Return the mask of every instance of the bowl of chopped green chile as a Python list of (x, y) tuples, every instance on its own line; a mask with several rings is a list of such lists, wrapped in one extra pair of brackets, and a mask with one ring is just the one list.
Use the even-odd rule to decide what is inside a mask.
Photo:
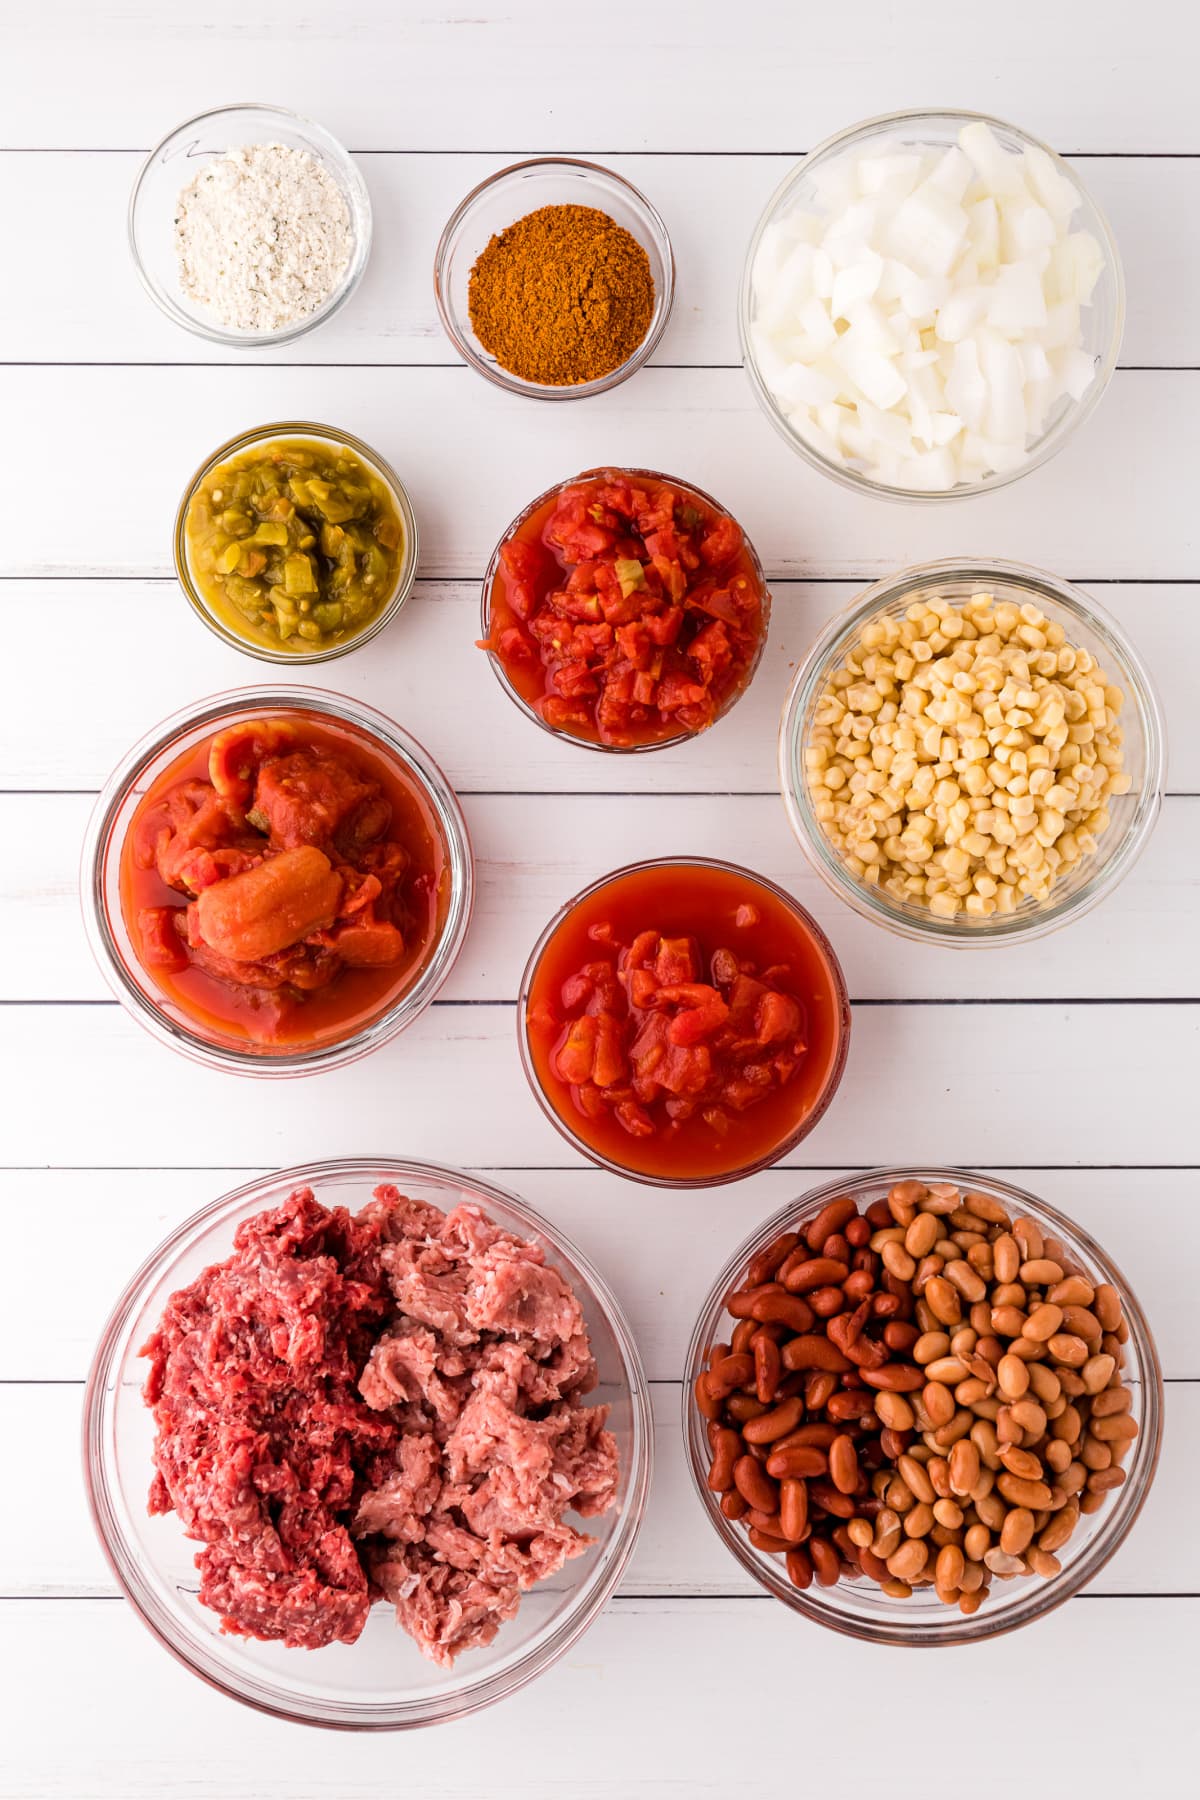
[(215, 634), (244, 653), (272, 663), (321, 662), (344, 654), (377, 634), (402, 606), (413, 586), (418, 560), (418, 528), (406, 490), (390, 466), (363, 442), (334, 428), (309, 422), (285, 422), (254, 428), (219, 447), (190, 479), (177, 514), (173, 549), (178, 579), (192, 607)]
[(462, 357), (487, 379), (509, 391), (546, 399), (577, 399), (609, 390), (640, 368), (661, 340), (674, 297), (674, 260), (666, 225), (646, 197), (616, 173), (579, 158), (536, 158), (504, 168), (468, 194), (447, 222), (434, 259), (435, 296), (444, 328)]

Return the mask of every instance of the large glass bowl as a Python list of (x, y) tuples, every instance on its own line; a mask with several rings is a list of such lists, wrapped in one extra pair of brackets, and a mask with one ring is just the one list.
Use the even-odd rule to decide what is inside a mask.
[[(664, 1189), (711, 1187), (740, 1180), (776, 1163), (810, 1135), (824, 1115), (838, 1090), (849, 1054), (851, 1010), (843, 972), (832, 945), (815, 920), (784, 888), (762, 876), (730, 862), (697, 856), (672, 856), (631, 864), (602, 876), (566, 902), (548, 922), (531, 952), (521, 979), (516, 1021), (519, 1050), (526, 1078), (543, 1113), (565, 1140), (590, 1161), (629, 1180)], [(541, 962), (559, 930), (582, 909), (588, 912), (626, 877), (655, 869), (677, 873), (684, 879), (696, 868), (722, 870), (744, 882), (747, 899), (764, 894), (787, 910), (799, 933), (807, 939), (820, 970), (819, 982), (806, 1000), (811, 1024), (820, 1019), (820, 1035), (812, 1050), (815, 1078), (807, 1105), (775, 1141), (759, 1155), (724, 1167), (716, 1166), (688, 1176), (654, 1172), (612, 1158), (585, 1137), (572, 1123), (573, 1109), (544, 1052), (531, 1039), (529, 1019)]]
[[(977, 112), (915, 109), (880, 116), (848, 128), (822, 142), (789, 173), (769, 201), (752, 234), (743, 271), (739, 302), (739, 333), (744, 364), (757, 401), (774, 428), (800, 457), (846, 488), (891, 500), (926, 502), (969, 497), (1003, 486), (1034, 470), (1055, 454), (1097, 405), (1116, 366), (1124, 328), (1125, 286), (1119, 253), (1108, 222), (1082, 184), (1076, 171), (1036, 138), (1014, 126)], [(1020, 465), (939, 491), (892, 486), (846, 464), (836, 463), (799, 434), (766, 384), (755, 348), (752, 272), (764, 232), (780, 218), (797, 210), (822, 214), (821, 182), (835, 162), (879, 146), (883, 139), (917, 148), (950, 148), (964, 125), (979, 121), (988, 124), (1007, 152), (1019, 151), (1030, 145), (1044, 152), (1079, 195), (1080, 205), (1071, 222), (1071, 230), (1088, 230), (1100, 245), (1105, 260), (1090, 303), (1081, 310), (1082, 348), (1094, 359), (1095, 376), (1079, 400), (1065, 396), (1056, 405)]]
[[(85, 1477), (94, 1521), (113, 1572), (141, 1618), (163, 1645), (198, 1676), (235, 1699), (294, 1722), (362, 1730), (403, 1729), (462, 1716), (518, 1690), (562, 1656), (603, 1607), (631, 1557), (651, 1481), (652, 1443), (648, 1387), (631, 1331), (604, 1280), (556, 1229), (508, 1192), (444, 1167), (381, 1156), (308, 1165), (249, 1182), (191, 1217), (148, 1257), (119, 1298), (98, 1344), (85, 1395), (83, 1433)], [(297, 1186), (311, 1185), (321, 1203), (359, 1210), (379, 1182), (394, 1183), (409, 1196), (448, 1210), (462, 1202), (477, 1203), (503, 1228), (536, 1242), (574, 1290), (583, 1307), (600, 1377), (587, 1403), (608, 1405), (621, 1462), (617, 1502), (609, 1512), (585, 1523), (595, 1545), (523, 1596), (519, 1612), (488, 1647), (463, 1653), (453, 1669), (439, 1668), (424, 1658), (384, 1603), (375, 1606), (357, 1643), (308, 1651), (224, 1635), (216, 1614), (197, 1602), (196, 1549), (173, 1514), (151, 1517), (146, 1511), (155, 1423), (141, 1396), (147, 1367), (138, 1356), (171, 1294), (231, 1252), (235, 1228), (252, 1215), (281, 1204)]]
[[(1039, 570), (1016, 563), (948, 560), (911, 568), (876, 583), (831, 620), (796, 673), (784, 706), (777, 753), (781, 791), (792, 828), (807, 857), (829, 888), (862, 915), (911, 939), (963, 947), (1037, 939), (1084, 914), (1109, 894), (1141, 854), (1157, 819), (1165, 776), (1166, 746), (1162, 710), (1150, 673), (1120, 625), (1081, 590)], [(1130, 791), (1105, 802), (1112, 820), (1093, 853), (1080, 859), (1041, 902), (1027, 897), (1012, 913), (975, 918), (961, 912), (949, 920), (858, 880), (846, 867), (815, 816), (805, 777), (804, 756), (821, 693), (866, 624), (882, 612), (899, 619), (913, 602), (940, 598), (959, 605), (980, 590), (1020, 604), (1030, 600), (1065, 628), (1068, 641), (1091, 652), (1125, 696), (1121, 715), (1125, 772), (1133, 778)]]
[[(140, 170), (128, 206), (128, 238), (137, 274), (150, 296), (173, 322), (215, 343), (242, 349), (256, 349), (292, 342), (323, 323), (346, 303), (365, 271), (371, 243), (371, 206), (366, 186), (348, 151), (319, 124), (285, 108), (259, 103), (227, 105), (188, 120), (165, 137), (150, 154)], [(179, 194), (203, 165), (237, 147), (276, 143), (311, 155), (339, 187), (349, 215), (353, 240), (349, 263), (338, 285), (322, 305), (296, 322), (275, 331), (258, 332), (222, 325), (213, 313), (190, 299), (180, 288), (174, 242), (175, 213)]]
[[(717, 499), (691, 482), (655, 470), (608, 465), (588, 469), (558, 482), (529, 502), (504, 530), (492, 553), (482, 582), (480, 618), (481, 638), (486, 641), (490, 635), (493, 592), (500, 567), (500, 553), (506, 543), (544, 506), (565, 488), (582, 481), (604, 478), (666, 482), (720, 513), (727, 511)], [(679, 746), (703, 734), (684, 731), (650, 741), (628, 744), (602, 742), (549, 724), (514, 684), (501, 658), (491, 650), (486, 653), (497, 681), (523, 715), (552, 737), (591, 751), (614, 754), (641, 754)], [(761, 596), (762, 629), (755, 652), (739, 683), (726, 696), (709, 730), (719, 723), (746, 692), (760, 664), (769, 633), (772, 599), (757, 551), (743, 529), (743, 545), (751, 561)]]
[[(648, 360), (666, 328), (674, 298), (675, 264), (668, 231), (656, 209), (638, 189), (613, 171), (579, 158), (544, 157), (525, 160), (494, 173), (470, 192), (451, 215), (437, 247), (434, 264), (434, 292), (441, 321), (453, 345), (468, 364), (488, 380), (510, 392), (545, 400), (571, 400), (602, 393), (622, 383)], [(471, 269), (492, 238), (539, 208), (564, 205), (582, 206), (602, 210), (636, 239), (648, 256), (655, 292), (651, 319), (646, 334), (628, 358), (605, 375), (573, 385), (548, 385), (527, 380), (502, 367), (480, 342), (472, 328), (468, 306)]]
[[(123, 1008), (159, 1041), (210, 1067), (241, 1074), (275, 1077), (307, 1074), (349, 1063), (394, 1038), (421, 1014), (447, 979), (464, 943), (474, 905), (474, 864), (467, 828), (456, 794), (428, 752), (396, 724), (366, 704), (321, 689), (277, 687), (224, 691), (170, 716), (133, 746), (110, 776), (93, 809), (82, 851), (80, 889), (87, 935), (102, 974)], [(348, 1035), (310, 1047), (265, 1048), (231, 1036), (221, 1039), (207, 1035), (149, 978), (134, 950), (122, 913), (120, 885), (121, 846), (141, 799), (161, 773), (192, 746), (230, 724), (282, 713), (311, 717), (316, 724), (337, 729), (384, 762), (397, 766), (425, 798), (442, 841), (449, 892), (442, 930), (405, 990)]]
[[(418, 526), (408, 493), (395, 471), (367, 444), (350, 434), (310, 421), (283, 421), (242, 432), (213, 451), (189, 479), (177, 511), (173, 536), (173, 551), (176, 574), (184, 594), (195, 613), (218, 638), (244, 654), (278, 666), (317, 664), (343, 656), (376, 637), (400, 610), (409, 597), (416, 578), (419, 556)], [(229, 604), (223, 609), (205, 595), (193, 566), (187, 523), (193, 499), (216, 467), (248, 451), (263, 448), (275, 441), (313, 440), (333, 455), (345, 448), (387, 488), (403, 527), (402, 555), (390, 590), (372, 617), (360, 629), (338, 642), (314, 647), (255, 638), (238, 620), (237, 608)]]
[[(806, 1618), (850, 1636), (876, 1643), (937, 1648), (986, 1640), (1047, 1615), (1097, 1577), (1132, 1529), (1149, 1492), (1159, 1458), (1163, 1413), (1162, 1375), (1155, 1344), (1141, 1307), (1120, 1270), (1088, 1234), (1046, 1202), (1006, 1182), (951, 1168), (889, 1168), (830, 1182), (797, 1197), (773, 1215), (732, 1253), (702, 1304), (688, 1350), (683, 1393), (683, 1428), (688, 1465), (702, 1506), (716, 1533), (744, 1570), (777, 1599)], [(1075, 1531), (1060, 1550), (1061, 1572), (1047, 1579), (1036, 1576), (994, 1581), (979, 1611), (969, 1617), (939, 1601), (931, 1589), (918, 1587), (908, 1599), (891, 1598), (866, 1576), (800, 1591), (789, 1582), (782, 1560), (752, 1547), (745, 1531), (725, 1518), (706, 1482), (711, 1457), (704, 1422), (692, 1391), (714, 1342), (727, 1338), (732, 1323), (725, 1311), (725, 1297), (743, 1279), (748, 1263), (784, 1231), (813, 1218), (832, 1197), (849, 1194), (862, 1207), (886, 1196), (896, 1182), (914, 1177), (924, 1183), (944, 1181), (993, 1195), (1015, 1216), (1028, 1216), (1063, 1247), (1068, 1259), (1089, 1277), (1112, 1284), (1119, 1292), (1129, 1333), (1123, 1374), (1132, 1394), (1131, 1414), (1140, 1428), (1125, 1463), (1127, 1478), (1095, 1513), (1081, 1515)]]

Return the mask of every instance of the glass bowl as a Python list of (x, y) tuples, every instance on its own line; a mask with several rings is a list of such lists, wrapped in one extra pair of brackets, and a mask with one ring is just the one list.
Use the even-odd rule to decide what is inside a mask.
[[(656, 470), (607, 466), (588, 469), (555, 484), (531, 501), (507, 526), (493, 550), (481, 587), (480, 634), (485, 641), (490, 635), (493, 592), (500, 566), (500, 554), (504, 544), (544, 506), (556, 498), (562, 489), (581, 481), (607, 477), (666, 482), (698, 499), (721, 514), (726, 511), (719, 501), (695, 484)], [(704, 734), (684, 731), (660, 739), (632, 744), (614, 744), (580, 736), (548, 723), (514, 685), (501, 658), (488, 649), (487, 658), (502, 689), (525, 716), (554, 738), (591, 751), (620, 754), (640, 754), (678, 746)], [(727, 695), (709, 730), (719, 723), (748, 689), (761, 661), (769, 632), (772, 600), (759, 558), (748, 536), (743, 531), (743, 543), (761, 594), (762, 626), (759, 643), (740, 683)]]
[[(123, 1008), (160, 1042), (209, 1067), (246, 1075), (278, 1077), (308, 1074), (349, 1063), (393, 1039), (424, 1011), (450, 974), (464, 943), (474, 905), (474, 869), (470, 841), (458, 799), (435, 761), (417, 741), (381, 713), (357, 701), (322, 689), (276, 687), (233, 690), (214, 695), (168, 717), (132, 747), (105, 784), (91, 815), (82, 851), (80, 886), (86, 932), (101, 973)], [(242, 1038), (207, 1036), (146, 974), (131, 942), (122, 912), (120, 870), (122, 844), (139, 802), (160, 774), (192, 747), (225, 725), (280, 713), (305, 715), (400, 769), (421, 793), (442, 842), (449, 893), (441, 932), (408, 987), (346, 1036), (314, 1045), (271, 1050)]]
[[(1125, 286), (1119, 253), (1109, 225), (1073, 169), (1050, 148), (1018, 128), (982, 113), (915, 109), (872, 118), (826, 139), (788, 174), (767, 205), (754, 230), (744, 266), (739, 299), (739, 332), (743, 359), (756, 399), (773, 426), (799, 456), (844, 487), (893, 500), (926, 502), (969, 497), (1009, 484), (1050, 459), (1098, 404), (1117, 362), (1125, 320)], [(836, 160), (862, 152), (885, 138), (915, 147), (950, 148), (964, 125), (979, 121), (988, 125), (1009, 153), (1031, 146), (1050, 156), (1055, 168), (1079, 194), (1080, 205), (1071, 222), (1071, 230), (1088, 230), (1101, 246), (1105, 262), (1089, 304), (1081, 309), (1082, 348), (1094, 359), (1095, 375), (1079, 401), (1066, 396), (1054, 407), (1039, 437), (1028, 445), (1025, 459), (1016, 466), (942, 491), (892, 486), (846, 464), (837, 463), (800, 436), (765, 383), (754, 342), (753, 267), (765, 230), (793, 210), (823, 212), (819, 188)]]
[[(383, 630), (408, 599), (415, 581), (419, 556), (418, 524), (406, 489), (390, 465), (362, 440), (332, 427), (308, 421), (285, 421), (249, 429), (221, 445), (203, 462), (188, 481), (177, 511), (173, 536), (173, 555), (177, 578), (192, 609), (217, 637), (242, 653), (276, 665), (316, 664), (334, 659), (359, 648)], [(278, 439), (313, 439), (331, 450), (346, 448), (387, 487), (402, 522), (404, 534), (403, 555), (392, 590), (373, 617), (356, 633), (333, 645), (293, 649), (252, 638), (235, 623), (235, 609), (229, 608), (227, 617), (203, 593), (194, 570), (186, 526), (192, 500), (212, 471), (227, 459)]]
[[(517, 1035), (522, 1064), (531, 1089), (543, 1112), (563, 1138), (588, 1160), (631, 1181), (662, 1188), (710, 1187), (740, 1180), (779, 1161), (809, 1135), (822, 1118), (840, 1084), (849, 1052), (851, 1011), (843, 973), (834, 950), (817, 922), (786, 890), (762, 876), (730, 862), (698, 856), (671, 856), (628, 865), (597, 879), (561, 907), (540, 934), (522, 974), (517, 1009)], [(762, 893), (786, 910), (813, 954), (805, 976), (812, 983), (805, 995), (811, 1053), (820, 1057), (815, 1081), (800, 1081), (808, 1096), (801, 1117), (782, 1125), (778, 1138), (759, 1154), (741, 1162), (684, 1175), (642, 1169), (611, 1156), (582, 1136), (550, 1095), (564, 1086), (551, 1072), (547, 1050), (531, 1040), (530, 1020), (541, 961), (563, 926), (582, 910), (587, 917), (627, 879), (660, 870), (685, 875), (693, 870), (713, 870), (735, 878), (749, 898)], [(688, 924), (673, 926), (666, 920), (667, 928), (688, 932)], [(572, 1107), (564, 1094), (564, 1108)]]
[[(256, 103), (228, 105), (194, 117), (173, 131), (149, 154), (137, 177), (128, 206), (128, 238), (137, 274), (150, 296), (173, 322), (215, 343), (247, 350), (292, 342), (326, 321), (345, 304), (364, 273), (369, 255), (372, 227), (370, 200), (362, 177), (348, 152), (320, 125), (283, 107)], [(323, 304), (300, 320), (275, 331), (259, 332), (221, 325), (215, 315), (186, 296), (180, 288), (174, 244), (175, 211), (180, 193), (202, 165), (237, 147), (274, 143), (310, 154), (335, 182), (347, 206), (353, 238), (352, 255), (339, 285)]]
[[(315, 1163), (249, 1182), (195, 1213), (147, 1258), (115, 1305), (94, 1357), (85, 1396), (83, 1430), (85, 1477), (93, 1519), (112, 1571), (142, 1620), (166, 1648), (210, 1685), (251, 1706), (294, 1722), (362, 1730), (400, 1729), (461, 1717), (518, 1690), (562, 1656), (594, 1619), (613, 1591), (631, 1555), (644, 1511), (653, 1461), (649, 1390), (630, 1328), (605, 1281), (555, 1228), (507, 1191), (441, 1166), (383, 1157)], [(148, 1516), (146, 1502), (152, 1473), (153, 1417), (141, 1398), (146, 1369), (138, 1354), (172, 1294), (231, 1252), (234, 1230), (246, 1218), (283, 1202), (297, 1186), (311, 1185), (321, 1203), (359, 1209), (379, 1182), (394, 1182), (405, 1194), (448, 1211), (461, 1202), (477, 1202), (501, 1227), (537, 1242), (583, 1304), (599, 1375), (588, 1403), (607, 1404), (622, 1463), (617, 1505), (586, 1525), (596, 1545), (523, 1596), (519, 1612), (486, 1648), (465, 1652), (452, 1670), (428, 1662), (382, 1604), (375, 1606), (357, 1643), (307, 1651), (224, 1635), (216, 1614), (198, 1603), (194, 1544), (175, 1515)]]
[[(1166, 747), (1162, 710), (1151, 676), (1120, 625), (1088, 596), (1064, 581), (1026, 565), (981, 559), (969, 562), (950, 559), (911, 568), (877, 582), (831, 620), (797, 671), (784, 706), (778, 750), (781, 791), (792, 828), (804, 852), (827, 886), (863, 916), (908, 938), (962, 947), (1039, 938), (1089, 911), (1111, 892), (1143, 851), (1158, 815), (1165, 775)], [(859, 881), (845, 866), (814, 814), (804, 773), (804, 755), (821, 692), (864, 626), (881, 612), (899, 618), (914, 601), (940, 598), (959, 604), (981, 589), (1019, 604), (1031, 599), (1049, 619), (1063, 624), (1070, 642), (1091, 652), (1126, 697), (1121, 715), (1125, 772), (1133, 778), (1130, 791), (1105, 802), (1112, 818), (1093, 855), (1082, 857), (1041, 902), (1028, 897), (1010, 914), (946, 919)]]
[[(547, 400), (571, 400), (605, 392), (623, 382), (647, 361), (665, 331), (674, 298), (675, 265), (670, 239), (660, 215), (641, 192), (617, 173), (578, 158), (546, 157), (526, 160), (498, 171), (472, 190), (451, 215), (437, 247), (434, 264), (434, 291), (441, 322), (459, 354), (484, 377), (510, 392)], [(631, 234), (647, 253), (655, 291), (651, 320), (645, 337), (626, 361), (596, 380), (565, 386), (530, 382), (502, 368), (477, 339), (470, 321), (468, 298), (471, 269), (491, 238), (542, 206), (577, 205), (600, 209)]]
[[(1121, 1272), (1087, 1233), (1044, 1201), (1008, 1183), (953, 1169), (898, 1167), (832, 1181), (797, 1197), (763, 1223), (729, 1258), (702, 1305), (688, 1351), (683, 1392), (683, 1429), (689, 1469), (704, 1511), (727, 1549), (760, 1585), (800, 1615), (849, 1636), (876, 1643), (938, 1647), (977, 1642), (995, 1637), (1050, 1613), (1096, 1577), (1123, 1542), (1140, 1513), (1156, 1471), (1161, 1441), (1163, 1409), (1162, 1376), (1155, 1344), (1141, 1307)], [(1124, 1374), (1132, 1394), (1131, 1414), (1141, 1428), (1125, 1463), (1127, 1478), (1095, 1513), (1081, 1515), (1073, 1534), (1058, 1552), (1062, 1571), (1048, 1579), (1032, 1576), (995, 1581), (979, 1610), (969, 1617), (942, 1603), (930, 1589), (918, 1587), (908, 1599), (890, 1598), (865, 1575), (799, 1591), (788, 1581), (782, 1561), (753, 1547), (744, 1531), (725, 1518), (706, 1483), (710, 1456), (704, 1420), (692, 1392), (713, 1343), (726, 1335), (725, 1297), (744, 1276), (748, 1263), (782, 1232), (812, 1218), (835, 1196), (850, 1195), (861, 1206), (885, 1197), (894, 1183), (912, 1177), (926, 1183), (945, 1181), (993, 1195), (1016, 1216), (1028, 1216), (1061, 1244), (1070, 1263), (1118, 1289), (1129, 1329)]]

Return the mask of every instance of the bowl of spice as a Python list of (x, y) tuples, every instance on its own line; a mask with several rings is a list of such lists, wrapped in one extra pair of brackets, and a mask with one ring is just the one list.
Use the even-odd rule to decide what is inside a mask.
[(447, 223), (435, 255), (434, 294), (445, 330), (464, 359), (488, 379), (509, 391), (546, 399), (575, 399), (616, 387), (646, 361), (662, 336), (674, 301), (674, 259), (666, 227), (652, 204), (626, 179), (592, 162), (569, 158), (537, 158), (506, 167), (469, 192)]
[(163, 139), (143, 164), (131, 195), (128, 219), (129, 240), (137, 273), (155, 302), (174, 322), (214, 342), (252, 348), (290, 342), (326, 320), (346, 302), (365, 269), (371, 241), (371, 207), (365, 183), (347, 151), (321, 126), (282, 107), (238, 103), (192, 118)]

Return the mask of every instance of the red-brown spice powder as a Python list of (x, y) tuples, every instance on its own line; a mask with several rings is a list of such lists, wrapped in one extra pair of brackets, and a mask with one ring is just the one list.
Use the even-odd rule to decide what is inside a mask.
[(654, 309), (655, 288), (647, 253), (631, 233), (599, 209), (573, 205), (541, 207), (492, 238), (471, 270), (468, 295), (470, 322), (481, 344), (509, 373), (539, 385), (567, 386), (595, 381), (626, 362), (646, 336)]

